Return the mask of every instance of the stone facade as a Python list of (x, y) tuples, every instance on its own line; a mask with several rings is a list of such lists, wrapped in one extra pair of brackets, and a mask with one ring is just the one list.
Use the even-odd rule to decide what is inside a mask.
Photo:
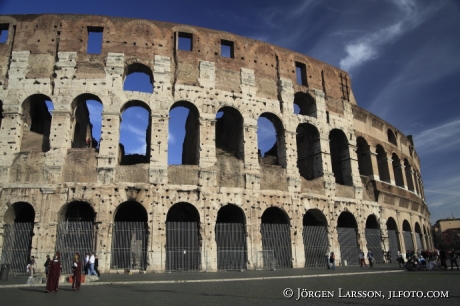
[[(93, 250), (99, 255), (101, 272), (112, 271), (113, 229), (119, 207), (124, 203), (137, 203), (143, 207), (147, 224), (146, 271), (165, 271), (168, 213), (175, 204), (186, 203), (198, 211), (202, 270), (217, 270), (216, 222), (220, 209), (233, 204), (243, 213), (247, 247), (247, 269), (257, 268), (251, 259), (257, 251), (264, 249), (261, 228), (266, 210), (275, 207), (289, 226), (293, 267), (304, 267), (307, 261), (302, 234), (308, 212), (327, 224), (327, 248), (336, 253), (337, 262), (341, 264), (341, 250), (337, 229), (340, 216), (347, 213), (354, 219), (358, 247), (367, 251), (365, 228), (370, 217), (380, 231), (381, 250), (389, 250), (388, 223), (395, 223), (401, 251), (406, 250), (402, 233), (406, 221), (415, 246), (417, 232), (422, 236), (422, 248), (432, 248), (428, 209), (424, 198), (419, 159), (410, 136), (406, 136), (388, 123), (359, 107), (354, 98), (348, 73), (304, 55), (265, 43), (224, 32), (177, 24), (143, 20), (81, 15), (20, 15), (0, 17), (0, 25), (9, 32), (7, 41), (0, 44), (0, 100), (3, 113), (0, 136), (0, 251), (4, 245), (5, 225), (16, 222), (22, 206), (33, 207), (33, 234), (30, 253), (37, 255), (37, 267), (44, 259), (43, 254), (53, 252), (56, 247), (57, 226), (67, 218), (67, 209), (72, 202), (85, 203), (94, 211), (95, 236)], [(139, 104), (149, 111), (150, 120), (145, 161), (123, 163), (124, 154), (119, 144), (121, 115), (126, 107)], [(168, 166), (168, 112), (177, 105), (186, 105), (197, 117), (186, 124), (197, 134), (186, 139), (185, 151), (191, 152), (183, 165)], [(76, 112), (77, 106), (88, 97), (102, 102), (102, 132), (99, 148), (80, 148), (76, 144), (76, 123), (87, 111)], [(257, 122), (261, 115), (275, 123), (277, 143), (271, 163), (258, 155)], [(145, 72), (152, 77), (153, 93), (123, 91), (124, 78), (134, 71)], [(104, 32), (100, 54), (86, 53), (88, 34), (91, 30)], [(178, 39), (185, 33), (191, 40), (191, 50), (179, 50)], [(54, 110), (48, 119), (43, 111), (44, 100), (52, 101)], [(231, 56), (221, 56), (222, 42), (231, 48)], [(229, 114), (225, 120), (216, 119), (216, 112), (225, 109)], [(295, 113), (295, 104), (301, 112)]]

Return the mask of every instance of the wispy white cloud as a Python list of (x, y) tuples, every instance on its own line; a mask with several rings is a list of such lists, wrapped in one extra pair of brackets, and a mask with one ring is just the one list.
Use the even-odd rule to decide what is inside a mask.
[(397, 39), (403, 34), (421, 24), (429, 15), (432, 12), (433, 8), (429, 7), (420, 7), (415, 0), (403, 0), (405, 1), (394, 0), (394, 3), (402, 14), (400, 18), (377, 32), (369, 33), (357, 38), (350, 42), (346, 43), (345, 48), (346, 56), (340, 60), (340, 68), (350, 72), (357, 68), (364, 63), (370, 60), (376, 59), (379, 55), (383, 46)]
[(168, 143), (171, 144), (176, 144), (176, 138), (172, 132), (170, 130), (168, 133)]
[(424, 154), (428, 154), (441, 151), (443, 152), (447, 152), (455, 148), (456, 149), (460, 148), (460, 137), (457, 136), (460, 130), (460, 119), (455, 120), (423, 131), (419, 134), (414, 136), (415, 143), (418, 151)]

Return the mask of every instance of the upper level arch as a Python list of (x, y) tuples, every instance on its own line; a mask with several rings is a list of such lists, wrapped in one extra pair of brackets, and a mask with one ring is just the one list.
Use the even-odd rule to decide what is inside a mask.
[(78, 96), (72, 101), (71, 105), (72, 113), (75, 119), (72, 121), (73, 129), (72, 148), (77, 148), (90, 147), (95, 148), (99, 145), (102, 126), (102, 115), (103, 107), (101, 99), (96, 95), (90, 93), (86, 93)]
[(294, 113), (297, 114), (309, 116), (314, 117), (316, 118), (317, 114), (317, 110), (316, 103), (315, 99), (308, 93), (299, 92), (294, 95)]
[(377, 145), (376, 148), (378, 166), (379, 174), (380, 181), (391, 182), (391, 180), (388, 165), (388, 159), (387, 154), (384, 149), (381, 145)]
[(404, 185), (403, 171), (403, 167), (401, 164), (401, 162), (398, 155), (395, 153), (393, 153), (392, 156), (392, 163), (395, 180), (396, 185), (400, 187), (404, 188), (405, 184)]
[(260, 157), (260, 161), (262, 164), (279, 165), (286, 168), (286, 157), (285, 152), (286, 148), (285, 141), (285, 132), (282, 121), (274, 113), (263, 112), (258, 119), (257, 140)]
[(146, 65), (138, 62), (136, 62), (127, 65), (124, 72), (124, 77), (123, 90), (136, 91), (150, 93), (154, 93), (154, 82), (152, 69)]
[(368, 176), (373, 175), (373, 173), (371, 155), (370, 147), (367, 142), (363, 137), (357, 137), (357, 154), (359, 171), (360, 175), (363, 175)]
[(320, 136), (319, 132), (316, 127), (308, 123), (302, 123), (304, 124), (299, 124), (296, 130), (297, 158), (297, 165), (300, 175), (308, 181), (323, 175)]
[(396, 146), (397, 146), (397, 140), (394, 132), (390, 129), (388, 129), (387, 132), (388, 142)]
[(243, 128), (244, 121), (240, 112), (233, 107), (225, 106), (218, 110), (216, 115), (215, 132), (216, 154), (220, 154), (222, 151), (233, 155), (239, 159), (244, 160), (244, 126)]
[(22, 104), (23, 124), (24, 122), (23, 133), (21, 143), (21, 150), (22, 152), (26, 151), (47, 152), (50, 148), (49, 138), (52, 118), (51, 112), (54, 108), (52, 101), (48, 96), (41, 94), (34, 94), (25, 99)]
[(349, 144), (344, 132), (338, 129), (332, 129), (329, 135), (330, 151), (330, 155), (333, 174), (334, 172), (335, 182), (338, 184), (352, 186), (353, 184), (350, 159)]

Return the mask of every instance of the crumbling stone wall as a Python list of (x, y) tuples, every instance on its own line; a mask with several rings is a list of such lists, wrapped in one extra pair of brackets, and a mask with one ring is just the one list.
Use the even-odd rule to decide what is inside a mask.
[[(20, 15), (0, 17), (0, 24), (8, 26), (8, 41), (0, 45), (0, 97), (3, 115), (0, 134), (0, 251), (3, 246), (3, 225), (14, 219), (14, 209), (28, 202), (35, 212), (32, 254), (37, 255), (37, 266), (55, 249), (57, 224), (63, 221), (68, 204), (74, 201), (86, 202), (94, 211), (97, 230), (95, 250), (99, 255), (102, 271), (110, 271), (113, 224), (118, 207), (126, 201), (136, 201), (146, 210), (149, 236), (147, 246), (147, 271), (165, 271), (166, 217), (172, 205), (183, 202), (192, 204), (199, 214), (203, 269), (217, 270), (215, 226), (219, 210), (228, 204), (236, 205), (244, 214), (249, 259), (262, 249), (261, 220), (263, 213), (271, 207), (278, 207), (289, 219), (293, 267), (303, 267), (306, 261), (302, 239), (303, 217), (310, 210), (327, 222), (328, 248), (335, 252), (340, 263), (340, 247), (337, 236), (337, 221), (342, 212), (349, 212), (356, 220), (359, 246), (366, 250), (365, 229), (367, 217), (374, 215), (382, 231), (382, 249), (388, 250), (387, 220), (394, 220), (400, 230), (404, 221), (429, 229), (429, 214), (424, 196), (419, 161), (412, 138), (356, 104), (348, 73), (310, 57), (262, 42), (228, 33), (195, 27), (154, 21), (81, 15)], [(121, 112), (132, 102), (141, 103), (150, 113), (146, 155), (126, 157), (119, 143)], [(88, 94), (103, 104), (100, 148), (74, 148), (77, 102)], [(194, 151), (183, 158), (183, 165), (167, 166), (169, 112), (175, 103), (184, 101), (196, 107), (195, 118), (191, 114), (185, 123), (189, 132), (183, 147)], [(43, 127), (50, 136), (37, 141), (29, 125), (30, 110), (28, 101), (37, 94), (50, 100), (55, 108), (50, 117), (42, 111)], [(257, 118), (268, 115), (272, 122), (278, 122), (276, 144), (265, 159), (259, 155), (257, 143)], [(140, 67), (152, 77), (153, 93), (123, 91), (124, 78), (136, 67)], [(86, 50), (89, 28), (103, 31), (101, 54), (88, 54)], [(297, 127), (310, 125), (317, 131), (307, 155)], [(188, 33), (192, 40), (192, 50), (177, 50), (177, 37), (180, 32)], [(328, 143), (333, 130), (345, 135), (338, 151)], [(394, 152), (400, 159), (401, 177), (397, 187), (391, 157)], [(304, 65), (307, 79), (301, 84), (296, 83), (296, 65)], [(222, 41), (232, 43), (232, 56), (225, 57), (219, 52)], [(367, 157), (368, 172), (363, 180), (359, 170), (358, 160)], [(388, 168), (389, 181), (380, 181), (380, 167)], [(294, 104), (306, 104), (307, 111), (295, 115)], [(357, 137), (367, 143), (367, 151), (357, 150)], [(334, 169), (340, 169), (346, 180), (336, 180)], [(377, 160), (377, 145), (384, 149), (384, 158)], [(427, 247), (433, 247), (429, 231), (424, 237)], [(305, 171), (299, 169), (305, 162), (299, 162), (299, 156), (309, 161)], [(220, 109), (230, 111), (222, 117), (215, 119)], [(389, 128), (394, 133), (396, 142), (387, 138)], [(332, 167), (331, 154), (341, 163)]]

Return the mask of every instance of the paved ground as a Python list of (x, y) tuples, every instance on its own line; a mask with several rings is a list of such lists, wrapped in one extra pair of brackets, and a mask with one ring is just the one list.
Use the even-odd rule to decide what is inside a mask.
[[(371, 305), (426, 305), (430, 304), (453, 305), (460, 305), (460, 291), (458, 283), (460, 279), (460, 271), (423, 271), (409, 272), (399, 269), (394, 264), (379, 265), (374, 268), (346, 267), (338, 267), (335, 271), (317, 268), (295, 269), (268, 271), (223, 272), (211, 273), (198, 272), (194, 273), (159, 273), (126, 275), (108, 274), (102, 276), (99, 282), (83, 284), (80, 292), (73, 292), (68, 284), (62, 285), (58, 294), (44, 294), (44, 285), (30, 286), (24, 285), (27, 277), (13, 277), (8, 281), (0, 281), (0, 305), (50, 305), (50, 303), (85, 303), (101, 305), (225, 305), (294, 305), (298, 303), (321, 304), (336, 304), (341, 303)], [(403, 295), (419, 295), (440, 294), (448, 295), (448, 297), (435, 299), (410, 297), (404, 299)], [(373, 298), (357, 298), (358, 295), (374, 295)], [(287, 298), (283, 296), (291, 294), (292, 289), (292, 298)], [(395, 294), (400, 297), (388, 299)]]

